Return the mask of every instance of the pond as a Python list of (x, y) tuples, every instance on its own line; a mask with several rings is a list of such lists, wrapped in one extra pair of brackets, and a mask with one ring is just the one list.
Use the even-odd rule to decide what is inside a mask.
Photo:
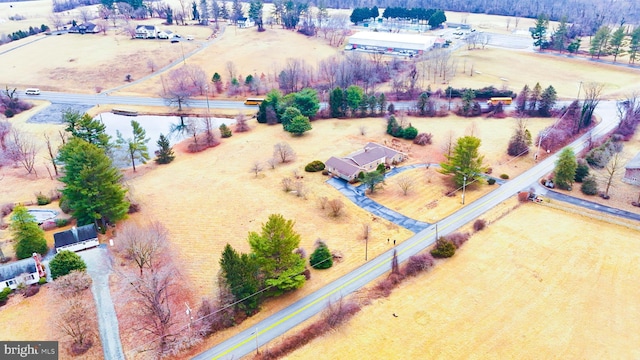
[[(105, 125), (107, 134), (110, 135), (113, 142), (117, 141), (117, 132), (119, 131), (124, 139), (129, 139), (133, 137), (131, 122), (133, 120), (139, 123), (146, 133), (146, 137), (150, 139), (147, 145), (151, 159), (153, 159), (155, 151), (158, 149), (157, 142), (161, 133), (168, 137), (172, 145), (185, 139), (190, 136), (187, 132), (175, 131), (183, 127), (191, 122), (195, 122), (202, 132), (203, 130), (202, 122), (205, 118), (189, 117), (167, 116), (157, 116), (149, 115), (131, 116), (119, 115), (111, 113), (103, 113), (95, 117), (102, 121)], [(116, 166), (123, 167), (130, 166), (128, 155), (125, 151), (115, 151), (113, 158)], [(235, 119), (223, 118), (212, 118), (212, 124), (215, 130), (223, 123), (229, 125), (235, 123)]]

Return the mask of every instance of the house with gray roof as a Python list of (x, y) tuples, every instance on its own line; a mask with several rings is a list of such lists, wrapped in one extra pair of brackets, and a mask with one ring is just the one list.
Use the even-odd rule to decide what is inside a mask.
[(350, 181), (356, 178), (360, 172), (368, 172), (375, 171), (380, 164), (393, 165), (402, 162), (406, 158), (406, 154), (377, 143), (370, 142), (364, 146), (364, 148), (341, 158), (333, 157), (326, 161), (325, 165), (327, 170), (333, 175), (344, 179)]
[(78, 227), (74, 227), (68, 230), (60, 232), (54, 234), (54, 246), (57, 253), (63, 250), (69, 250), (75, 252), (89, 248), (98, 246), (99, 244), (96, 228), (93, 224)]
[(623, 177), (623, 181), (630, 184), (640, 186), (640, 152), (635, 157), (626, 164), (625, 169), (625, 173)]
[(158, 29), (153, 25), (138, 25), (135, 30), (135, 38), (142, 39), (152, 39), (157, 37)]
[(8, 287), (15, 290), (20, 284), (30, 285), (38, 282), (41, 277), (46, 277), (46, 273), (43, 266), (40, 261), (41, 259), (37, 253), (33, 257), (13, 262), (0, 266), (0, 290)]

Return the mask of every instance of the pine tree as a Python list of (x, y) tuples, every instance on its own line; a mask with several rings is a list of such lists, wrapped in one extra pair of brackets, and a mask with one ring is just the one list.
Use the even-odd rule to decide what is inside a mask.
[(525, 84), (523, 88), (516, 98), (516, 107), (517, 111), (519, 114), (523, 114), (526, 112), (527, 106), (527, 102), (529, 98), (530, 91), (529, 86)]
[(545, 89), (541, 95), (539, 106), (539, 115), (545, 117), (551, 116), (551, 111), (555, 105), (557, 98), (557, 93), (554, 87), (550, 85), (549, 87)]
[(444, 174), (453, 174), (456, 186), (462, 186), (465, 182), (468, 184), (472, 182), (481, 180), (481, 176), (487, 170), (483, 163), (484, 156), (479, 155), (478, 150), (482, 140), (472, 136), (466, 136), (458, 139), (455, 147), (451, 156), (446, 156), (447, 160), (440, 164), (441, 168), (440, 172)]
[(300, 235), (293, 230), (294, 221), (285, 219), (281, 214), (271, 214), (267, 222), (263, 225), (261, 233), (251, 232), (248, 239), (251, 247), (252, 253), (260, 267), (260, 271), (264, 275), (265, 281), (265, 285), (274, 287), (276, 289), (275, 294), (300, 288), (304, 284), (306, 279), (303, 273), (305, 266), (304, 260), (297, 254), (293, 252), (299, 245), (300, 241)]
[(238, 302), (235, 306), (249, 315), (258, 309), (261, 298), (258, 292), (259, 288), (258, 271), (259, 269), (256, 262), (252, 257), (246, 254), (240, 254), (227, 243), (219, 261), (222, 275), (231, 293)]
[(29, 213), (26, 207), (22, 205), (19, 205), (14, 208), (11, 218), (11, 223), (10, 228), (13, 234), (15, 251), (17, 259), (23, 259), (31, 257), (35, 252), (44, 255), (47, 251), (47, 246), (43, 231), (38, 225), (34, 216)]
[(617, 60), (617, 57), (623, 55), (625, 51), (624, 50), (623, 45), (626, 34), (625, 35), (624, 27), (621, 26), (611, 35), (611, 39), (609, 43), (611, 49), (611, 53), (614, 57), (614, 64)]
[(64, 176), (60, 179), (65, 185), (62, 194), (67, 201), (79, 225), (91, 224), (101, 220), (103, 229), (109, 223), (114, 223), (126, 217), (129, 205), (125, 198), (126, 190), (121, 184), (122, 176), (119, 170), (114, 167), (110, 158), (105, 154), (104, 150), (79, 138), (73, 138), (60, 149), (58, 156), (58, 161), (64, 165)]
[(568, 37), (568, 33), (567, 20), (566, 16), (563, 16), (557, 28), (552, 36), (552, 45), (555, 50), (562, 52), (566, 49)]
[(134, 173), (136, 171), (135, 162), (137, 160), (145, 164), (150, 157), (148, 151), (147, 143), (150, 139), (146, 138), (146, 132), (137, 121), (133, 120), (132, 119), (131, 124), (133, 132), (133, 138), (124, 139), (121, 133), (117, 131), (117, 139), (116, 143), (119, 148), (126, 150), (131, 161)]
[(221, 124), (219, 128), (221, 135), (222, 138), (228, 138), (232, 136), (232, 132), (230, 128), (225, 124)]
[(158, 148), (156, 152), (156, 157), (155, 162), (159, 164), (167, 164), (173, 161), (175, 157), (172, 147), (171, 147), (169, 139), (162, 134), (161, 133), (157, 142)]
[(569, 190), (574, 182), (577, 166), (576, 156), (571, 148), (567, 147), (562, 150), (556, 163), (554, 180), (556, 185), (561, 189)]
[(110, 136), (106, 134), (106, 127), (99, 119), (93, 119), (89, 114), (80, 114), (78, 111), (68, 110), (63, 113), (63, 120), (67, 126), (64, 131), (70, 132), (73, 137), (80, 138), (87, 142), (95, 145), (103, 149), (109, 149)]
[(534, 46), (538, 46), (540, 52), (547, 44), (546, 36), (549, 22), (549, 21), (544, 14), (540, 14), (538, 17), (534, 26), (531, 30), (531, 35), (534, 40)]
[(636, 27), (632, 33), (631, 35), (631, 39), (629, 43), (629, 63), (634, 63), (637, 59), (640, 52), (640, 27)]
[(599, 59), (601, 55), (605, 55), (607, 47), (611, 34), (611, 29), (607, 26), (601, 26), (591, 40), (591, 46), (589, 51), (592, 56)]
[(536, 110), (541, 97), (542, 89), (540, 84), (536, 82), (536, 84), (530, 93), (528, 101), (529, 108), (529, 112), (532, 113)]
[(311, 266), (315, 269), (327, 269), (333, 266), (333, 258), (331, 253), (327, 246), (324, 242), (320, 242), (320, 243), (313, 253), (310, 256), (309, 261)]

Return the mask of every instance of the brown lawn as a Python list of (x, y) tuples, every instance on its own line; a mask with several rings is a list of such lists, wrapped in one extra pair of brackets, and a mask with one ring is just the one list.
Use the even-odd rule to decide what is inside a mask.
[(409, 281), (398, 289), (387, 299), (377, 301), (374, 306), (367, 307), (346, 325), (286, 357), (290, 359), (304, 359), (312, 357), (320, 348), (325, 358), (437, 358), (456, 359), (479, 358), (635, 358), (640, 356), (636, 345), (640, 339), (640, 315), (635, 304), (640, 292), (634, 284), (639, 274), (636, 264), (640, 259), (640, 244), (630, 240), (639, 236), (638, 232), (619, 226), (550, 209), (543, 209), (529, 203), (477, 234), (451, 259), (438, 264), (434, 270)]
[[(227, 242), (240, 251), (248, 251), (247, 232), (259, 230), (270, 214), (277, 212), (296, 221), (296, 229), (302, 236), (302, 247), (311, 252), (316, 239), (323, 238), (332, 250), (343, 254), (344, 260), (329, 271), (313, 272), (310, 282), (300, 291), (266, 303), (262, 312), (239, 326), (245, 328), (358, 266), (364, 261), (364, 241), (361, 236), (363, 223), (372, 224), (372, 237), (369, 241), (369, 258), (387, 250), (386, 238), (402, 240), (410, 236), (410, 232), (364, 211), (346, 200), (344, 214), (335, 219), (317, 205), (320, 197), (343, 198), (336, 190), (325, 183), (325, 176), (303, 172), (304, 165), (313, 160), (325, 160), (334, 155), (344, 155), (360, 148), (369, 141), (389, 141), (383, 119), (356, 119), (352, 120), (321, 120), (313, 123), (313, 130), (299, 138), (292, 137), (279, 126), (271, 127), (250, 122), (254, 130), (223, 140), (221, 145), (199, 154), (184, 153), (185, 144), (176, 145), (177, 159), (168, 166), (146, 165), (134, 174), (128, 169), (125, 174), (132, 199), (141, 204), (142, 210), (130, 219), (140, 222), (159, 220), (170, 230), (177, 257), (197, 296), (211, 296), (216, 288), (219, 255)], [(313, 67), (319, 59), (341, 52), (318, 39), (309, 39), (295, 33), (274, 28), (260, 34), (253, 30), (227, 29), (224, 35), (204, 45), (210, 29), (179, 26), (179, 33), (196, 35), (196, 41), (172, 44), (158, 40), (132, 40), (125, 34), (63, 35), (38, 41), (0, 56), (2, 63), (10, 64), (11, 71), (5, 74), (5, 81), (18, 87), (37, 86), (43, 89), (89, 93), (122, 85), (125, 74), (130, 73), (135, 80), (150, 73), (145, 63), (150, 59), (162, 66), (197, 48), (204, 49), (188, 59), (187, 63), (202, 66), (209, 76), (217, 71), (227, 79), (226, 63), (233, 60), (238, 75), (263, 74), (269, 79), (290, 58), (302, 58)], [(538, 81), (544, 86), (554, 85), (561, 97), (575, 97), (579, 80), (605, 82), (604, 95), (615, 98), (632, 90), (634, 73), (628, 69), (589, 62), (495, 49), (458, 52), (458, 76), (451, 81), (452, 87), (501, 85), (500, 77), (509, 78), (508, 87), (518, 92), (526, 82), (531, 86)], [(533, 165), (530, 155), (511, 162), (505, 151), (514, 126), (511, 119), (463, 119), (452, 116), (444, 119), (407, 119), (421, 131), (434, 133), (434, 144), (426, 147), (411, 145), (409, 163), (442, 161), (442, 143), (452, 128), (455, 137), (472, 134), (483, 139), (481, 150), (496, 177), (503, 172), (513, 177)], [(446, 182), (433, 168), (410, 171), (420, 187), (404, 199), (392, 178), (375, 198), (384, 204), (428, 221), (446, 216), (459, 206), (459, 197), (444, 197)], [(61, 185), (47, 177), (45, 148), (42, 144), (39, 155), (38, 177), (25, 175), (22, 168), (3, 167), (0, 176), (0, 203), (34, 200), (37, 192), (47, 193)], [(274, 143), (288, 142), (298, 155), (295, 162), (270, 169), (264, 162), (271, 157)], [(517, 234), (503, 223), (475, 238), (459, 256), (427, 276), (435, 276), (448, 266), (474, 264), (464, 259), (481, 237), (494, 233)], [(159, 75), (123, 89), (120, 94), (157, 95), (162, 88)], [(28, 113), (11, 120), (43, 142), (42, 132), (55, 134), (62, 126), (26, 124)], [(307, 191), (306, 198), (284, 193), (280, 185), (283, 178), (293, 176), (298, 173)], [(493, 236), (489, 256), (514, 249), (513, 236)], [(553, 121), (532, 118), (528, 125), (533, 135)], [(235, 328), (208, 339), (203, 346), (211, 345), (239, 329)], [(487, 187), (468, 188), (468, 201), (480, 196)], [(249, 170), (259, 160), (265, 168), (256, 178)], [(542, 221), (556, 220), (562, 213), (544, 212)], [(565, 281), (563, 277), (555, 277), (545, 273), (550, 281)], [(468, 75), (470, 65), (483, 74)], [(493, 309), (479, 298), (477, 307)], [(581, 220), (574, 216), (564, 215), (567, 222)], [(523, 228), (531, 222), (517, 221), (515, 225)], [(359, 135), (361, 125), (367, 128), (366, 136)], [(15, 311), (8, 308), (2, 311), (4, 317)], [(486, 283), (498, 283), (495, 274)], [(4, 230), (0, 239), (6, 239), (11, 235)], [(0, 3), (0, 10), (5, 10), (6, 3)]]

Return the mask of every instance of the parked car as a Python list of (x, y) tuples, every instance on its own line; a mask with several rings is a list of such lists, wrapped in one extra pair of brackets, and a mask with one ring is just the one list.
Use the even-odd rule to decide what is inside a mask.
[(179, 37), (176, 36), (176, 37), (171, 38), (170, 42), (173, 43), (178, 43), (180, 41)]
[(25, 94), (28, 95), (40, 95), (40, 89), (36, 88), (29, 88), (25, 90)]
[(195, 37), (192, 35), (187, 35), (186, 38), (188, 41), (194, 40)]

